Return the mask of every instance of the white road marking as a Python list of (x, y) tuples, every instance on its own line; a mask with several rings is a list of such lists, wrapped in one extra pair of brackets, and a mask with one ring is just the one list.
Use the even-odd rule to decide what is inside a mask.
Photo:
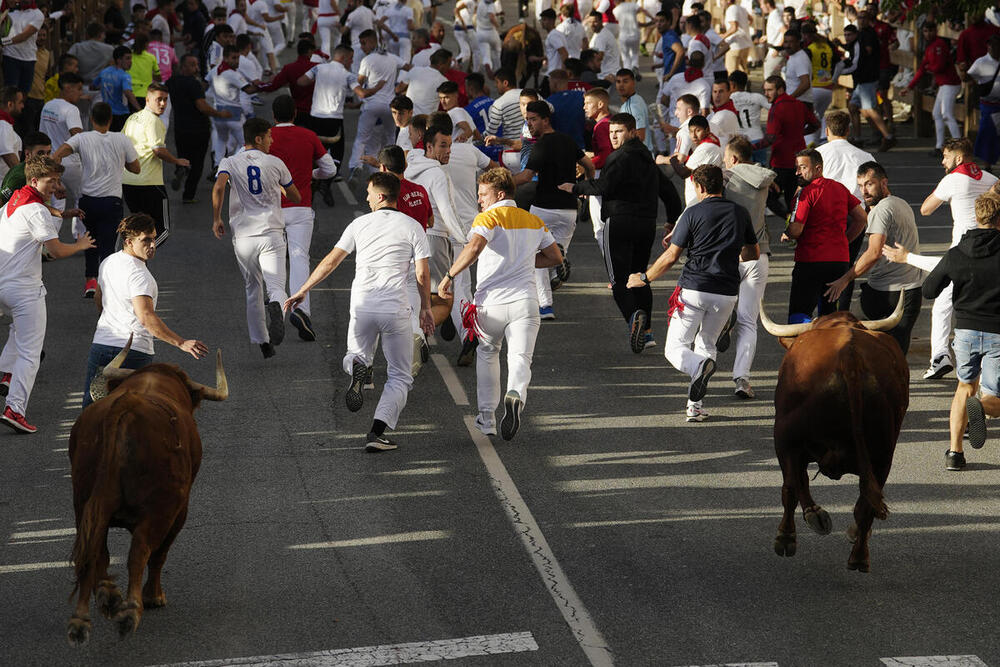
[(19, 521), (14, 524), (17, 525), (28, 525), (42, 523), (57, 521), (61, 521), (64, 519), (56, 518), (47, 518), (45, 519), (31, 520)]
[(557, 560), (547, 541), (488, 437), (481, 433), (475, 426), (473, 417), (465, 416), (465, 424), (481, 458), (489, 473), (494, 490), (520, 537), (543, 581), (576, 639), (592, 665), (596, 667), (610, 666), (614, 664), (611, 650)]
[(351, 206), (357, 206), (358, 202), (351, 191), (350, 188), (345, 180), (341, 180), (336, 182), (344, 197), (346, 202)]
[(730, 663), (694, 666), (689, 667), (779, 667), (777, 662), (753, 662), (751, 663)]
[[(61, 561), (57, 562), (44, 562), (9, 565), (0, 565), (0, 574), (20, 573), (52, 569), (68, 568), (73, 566), (67, 561)], [(116, 557), (112, 557), (109, 564), (116, 565), (121, 563), (120, 559)]]
[(454, 370), (447, 359), (442, 354), (432, 354), (431, 359), (441, 375), (451, 396), (456, 405), (461, 406), (469, 406), (469, 401), (466, 393)]
[(52, 537), (63, 536), (71, 536), (76, 534), (76, 528), (71, 528), (44, 530), (17, 532), (11, 534), (10, 539), (26, 539)]
[(353, 539), (293, 545), (286, 548), (293, 550), (307, 550), (364, 546), (374, 545), (445, 539), (451, 537), (451, 531), (419, 531), (415, 532), (400, 533)]
[(466, 637), (454, 639), (320, 651), (314, 652), (177, 663), (158, 667), (225, 667), (229, 666), (272, 667), (279, 664), (284, 667), (370, 667), (458, 659), (466, 657), (537, 651), (539, 647), (530, 632), (519, 632)]
[(921, 656), (909, 657), (881, 658), (881, 662), (888, 667), (989, 667), (981, 659), (974, 655), (954, 655), (952, 656)]

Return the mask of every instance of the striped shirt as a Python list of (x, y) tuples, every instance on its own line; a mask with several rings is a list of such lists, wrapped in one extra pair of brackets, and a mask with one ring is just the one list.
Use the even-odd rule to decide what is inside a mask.
[(500, 136), (505, 139), (520, 139), (521, 128), (524, 121), (520, 111), (519, 100), (521, 89), (511, 89), (499, 97), (489, 109), (486, 130), (487, 134)]

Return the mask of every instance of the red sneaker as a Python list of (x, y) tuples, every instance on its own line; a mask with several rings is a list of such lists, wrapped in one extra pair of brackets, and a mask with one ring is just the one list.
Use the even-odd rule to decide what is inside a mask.
[(23, 415), (16, 413), (8, 405), (0, 417), (0, 421), (12, 428), (16, 433), (32, 434), (37, 431), (37, 427), (28, 423)]
[(98, 284), (96, 279), (92, 278), (86, 281), (85, 286), (84, 294), (84, 298), (94, 298)]
[(0, 377), (0, 395), (6, 396), (9, 390), (10, 382), (12, 377), (11, 373), (4, 372)]

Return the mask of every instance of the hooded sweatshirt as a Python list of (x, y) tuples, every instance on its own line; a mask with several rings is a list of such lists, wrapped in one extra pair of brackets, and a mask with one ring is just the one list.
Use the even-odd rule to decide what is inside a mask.
[(949, 283), (955, 285), (952, 298), (956, 319), (956, 328), (1000, 334), (1000, 282), (996, 279), (1000, 272), (1000, 230), (989, 228), (977, 228), (966, 232), (957, 245), (949, 249), (924, 282), (923, 297), (929, 299), (936, 298)]
[(422, 150), (415, 150), (407, 153), (407, 167), (404, 173), (405, 178), (424, 187), (430, 199), (435, 222), (435, 226), (427, 230), (427, 235), (434, 236), (449, 237), (464, 244), (467, 240), (468, 232), (462, 224), (456, 212), (451, 181), (439, 161), (427, 157)]
[(669, 222), (675, 221), (682, 208), (678, 194), (669, 180), (657, 166), (652, 155), (641, 140), (631, 137), (618, 149), (611, 152), (604, 164), (599, 177), (574, 184), (573, 195), (595, 195), (603, 197), (601, 215), (605, 220), (622, 216), (655, 219), (658, 212), (657, 196), (664, 202)]
[(740, 163), (725, 171), (725, 175), (728, 180), (725, 188), (724, 195), (729, 200), (741, 205), (748, 210), (759, 245), (761, 254), (769, 254), (769, 237), (765, 221), (765, 212), (769, 186), (775, 180), (776, 172), (754, 163)]

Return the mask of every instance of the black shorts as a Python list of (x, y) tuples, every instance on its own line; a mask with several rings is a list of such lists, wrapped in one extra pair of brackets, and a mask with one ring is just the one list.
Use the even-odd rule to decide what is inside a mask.
[(887, 91), (890, 87), (891, 81), (899, 71), (899, 67), (896, 65), (892, 65), (889, 67), (880, 69), (879, 74), (878, 90)]
[[(343, 119), (327, 118), (322, 118), (311, 116), (309, 128), (313, 130), (320, 138), (332, 138), (341, 133), (343, 126)], [(340, 143), (344, 143), (342, 135)]]

